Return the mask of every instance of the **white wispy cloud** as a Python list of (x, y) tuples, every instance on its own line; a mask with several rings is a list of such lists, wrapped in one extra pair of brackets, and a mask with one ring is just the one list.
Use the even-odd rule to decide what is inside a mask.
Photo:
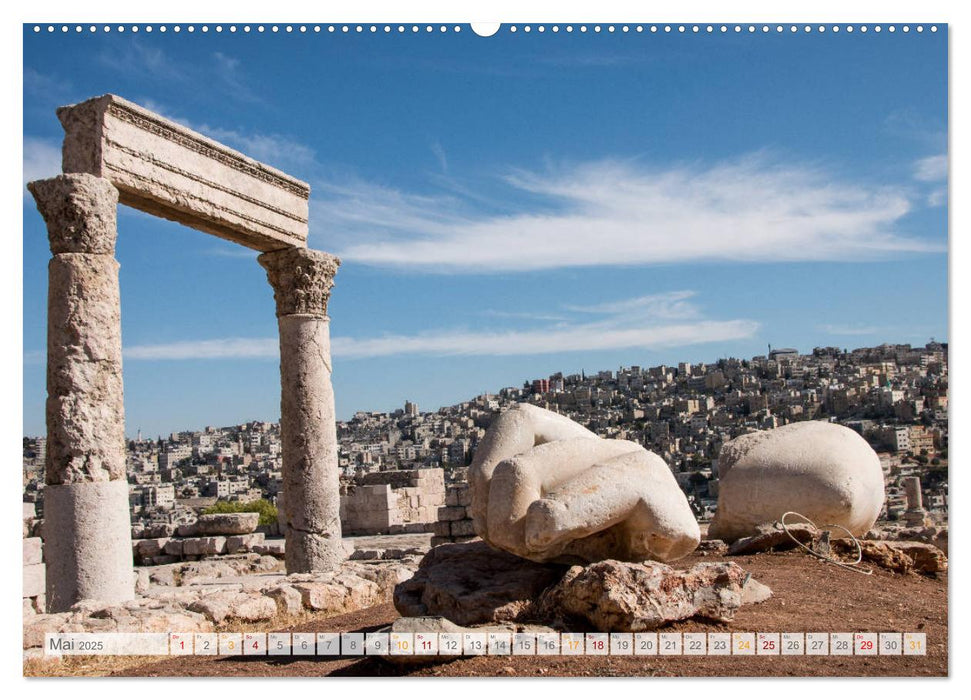
[(616, 160), (603, 160), (542, 172), (518, 170), (504, 178), (516, 199), (531, 198), (519, 213), (496, 215), (472, 211), (469, 203), (453, 196), (417, 195), (357, 181), (319, 187), (316, 209), (329, 219), (328, 229), (343, 232), (342, 259), (388, 267), (415, 267), (431, 271), (509, 271), (595, 265), (635, 265), (697, 261), (777, 262), (781, 261), (875, 259), (906, 252), (942, 252), (944, 246), (898, 233), (894, 225), (913, 208), (905, 188), (881, 187), (842, 181), (831, 173), (803, 164), (775, 161), (763, 154), (712, 165), (685, 165), (663, 168)]
[(223, 338), (221, 339), (182, 341), (162, 344), (137, 345), (123, 348), (123, 355), (126, 360), (189, 360), (212, 359), (267, 359), (279, 357), (279, 340), (275, 338)]
[(519, 311), (509, 311), (490, 309), (482, 310), (479, 315), (488, 317), (497, 318), (516, 319), (534, 321), (544, 321), (561, 322), (570, 320), (568, 316), (561, 314), (537, 312)]
[[(61, 173), (61, 144), (52, 140), (29, 137), (25, 137), (23, 144), (23, 184), (36, 180), (53, 177)], [(24, 189), (25, 196), (29, 196), (28, 191)]]
[(482, 332), (442, 332), (410, 336), (394, 335), (371, 339), (336, 338), (333, 343), (334, 356), (350, 358), (368, 358), (392, 355), (413, 354), (446, 356), (453, 355), (479, 355), (506, 356), (638, 348), (650, 349), (746, 339), (757, 331), (759, 324), (745, 320), (701, 321), (695, 323), (626, 328), (611, 324), (585, 324), (541, 330)]
[[(740, 340), (751, 337), (759, 330), (759, 323), (746, 319), (715, 320), (704, 318), (699, 308), (685, 306), (685, 300), (694, 292), (671, 292), (615, 302), (595, 307), (574, 307), (574, 312), (597, 315), (593, 321), (568, 320), (525, 330), (493, 329), (454, 329), (432, 330), (415, 334), (389, 334), (373, 338), (335, 337), (332, 341), (332, 352), (335, 357), (349, 359), (410, 355), (441, 356), (506, 356), (637, 348), (651, 349)], [(245, 359), (274, 359), (278, 357), (278, 340), (274, 338), (227, 338), (125, 347), (125, 360), (192, 360), (226, 358)]]
[(448, 173), (448, 163), (447, 156), (444, 149), (438, 141), (432, 143), (430, 147), (434, 156), (438, 162), (442, 173)]
[(622, 315), (628, 318), (637, 317), (668, 319), (686, 319), (699, 317), (701, 311), (694, 303), (687, 301), (696, 296), (697, 292), (690, 290), (682, 290), (633, 298), (624, 300), (591, 305), (568, 305), (565, 309), (584, 313), (618, 315)]
[(914, 167), (914, 178), (920, 181), (929, 182), (933, 182), (943, 180), (947, 178), (948, 168), (948, 159), (947, 155), (941, 154), (922, 158), (915, 162)]

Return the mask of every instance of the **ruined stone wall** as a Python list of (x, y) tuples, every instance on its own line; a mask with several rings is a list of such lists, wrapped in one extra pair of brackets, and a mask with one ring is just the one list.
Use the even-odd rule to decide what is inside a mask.
[(440, 469), (420, 469), (382, 472), (367, 475), (361, 485), (348, 485), (341, 489), (341, 517), (343, 533), (354, 535), (395, 534), (406, 532), (423, 532), (431, 530), (438, 517), (438, 511), (445, 503), (444, 471)]
[(434, 536), (431, 544), (436, 545), (448, 542), (464, 542), (472, 539), (476, 536), (469, 511), (471, 500), (470, 488), (467, 483), (450, 485), (446, 490), (444, 506), (437, 510), (437, 521), (433, 528)]

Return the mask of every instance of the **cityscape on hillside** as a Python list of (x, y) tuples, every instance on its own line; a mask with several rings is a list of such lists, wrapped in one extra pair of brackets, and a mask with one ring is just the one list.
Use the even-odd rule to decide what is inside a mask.
[[(411, 402), (391, 413), (359, 411), (351, 420), (337, 423), (342, 500), (358, 486), (381, 484), (400, 488), (416, 470), (441, 469), (449, 488), (463, 488), (475, 449), (495, 415), (516, 402), (527, 402), (562, 413), (604, 437), (633, 440), (665, 459), (699, 519), (709, 520), (717, 505), (717, 459), (722, 444), (742, 434), (806, 420), (833, 421), (858, 431), (879, 453), (888, 492), (881, 520), (899, 520), (907, 508), (900, 480), (908, 475), (921, 477), (924, 504), (933, 520), (946, 523), (948, 502), (948, 345), (933, 340), (922, 347), (886, 344), (849, 351), (821, 346), (804, 355), (790, 348), (771, 349), (768, 355), (745, 360), (729, 358), (710, 363), (625, 367), (588, 374), (555, 374), (427, 413)], [(132, 520), (134, 527), (192, 524), (202, 510), (220, 501), (248, 502), (263, 499), (275, 504), (282, 489), (280, 424), (256, 421), (240, 425), (175, 433), (155, 439), (139, 437), (129, 442), (127, 466)], [(44, 437), (23, 437), (23, 498), (43, 513), (45, 442)], [(390, 518), (371, 529), (394, 531), (434, 531), (435, 521), (447, 517), (420, 509), (413, 493), (410, 513), (421, 513), (426, 523)]]

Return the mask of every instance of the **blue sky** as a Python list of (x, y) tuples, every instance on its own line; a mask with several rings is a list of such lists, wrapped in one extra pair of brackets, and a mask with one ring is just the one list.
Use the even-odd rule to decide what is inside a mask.
[[(61, 133), (55, 107), (114, 91), (311, 183), (311, 245), (343, 258), (330, 305), (338, 415), (397, 408), (408, 398), (427, 410), (548, 374), (764, 354), (768, 343), (808, 350), (817, 345), (859, 346), (947, 338), (946, 33), (702, 34), (502, 32), (486, 40), (464, 28), (462, 32), (329, 34), (43, 33), (24, 32), (24, 181), (57, 173)], [(121, 207), (119, 222), (127, 433), (155, 434), (280, 416), (273, 296), (254, 253), (204, 234)], [(24, 195), (24, 433), (44, 433), (47, 233), (29, 195)]]

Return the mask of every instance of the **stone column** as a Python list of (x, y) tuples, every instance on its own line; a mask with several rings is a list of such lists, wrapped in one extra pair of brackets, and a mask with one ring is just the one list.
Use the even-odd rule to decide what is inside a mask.
[(904, 514), (904, 522), (909, 527), (923, 527), (932, 524), (923, 506), (921, 485), (920, 478), (915, 476), (902, 478), (907, 504), (907, 509)]
[(923, 511), (921, 486), (919, 477), (911, 477), (905, 477), (902, 481), (904, 485), (908, 511)]
[(299, 248), (289, 248), (262, 254), (257, 258), (266, 271), (275, 296), (280, 338), (282, 456), (283, 460), (283, 502), (286, 537), (286, 566), (288, 574), (334, 570), (346, 556), (341, 539), (338, 457), (333, 389), (331, 383), (329, 320), (326, 311), (334, 276), (340, 263), (339, 259), (323, 252)]
[(49, 264), (47, 374), (47, 447), (45, 467), (44, 512), (45, 553), (47, 561), (46, 597), (48, 612), (61, 612), (84, 598), (114, 603), (135, 598), (125, 446), (118, 263), (114, 257), (118, 192), (110, 181), (86, 174), (69, 174), (28, 184), (47, 225), (52, 258)]

